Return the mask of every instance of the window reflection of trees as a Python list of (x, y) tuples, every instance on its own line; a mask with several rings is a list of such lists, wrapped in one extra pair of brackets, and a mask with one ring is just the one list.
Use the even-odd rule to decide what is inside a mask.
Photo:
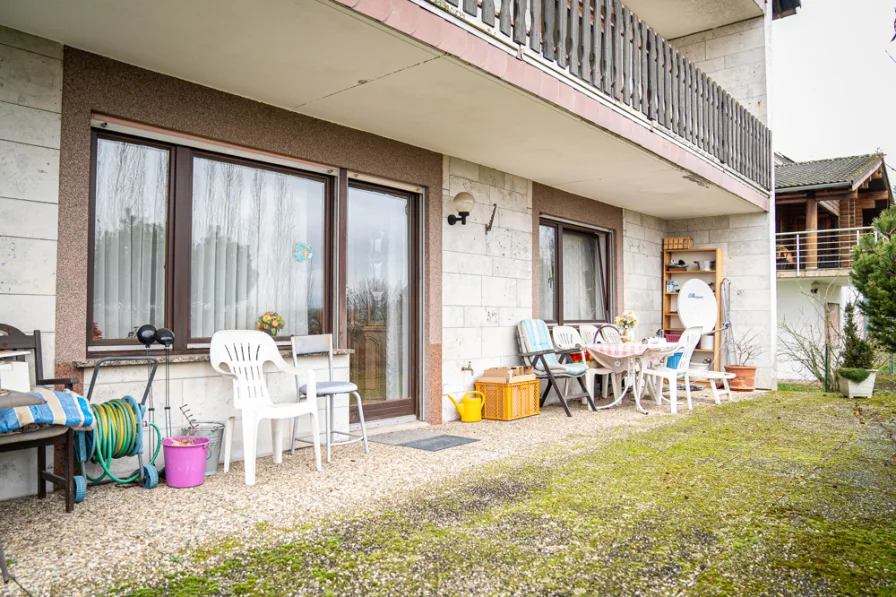
[(299, 263), (295, 258), (295, 246), (300, 241), (319, 245), (323, 235), (323, 183), (296, 176), (198, 157), (194, 161), (193, 223), (192, 336), (209, 336), (217, 329), (253, 328), (257, 317), (267, 311), (277, 311), (286, 322), (285, 333), (305, 334), (320, 332), (322, 300), (321, 268), (317, 261)]
[(347, 239), (348, 276), (346, 293), (349, 346), (357, 351), (352, 363), (352, 380), (362, 388), (365, 400), (390, 400), (409, 397), (410, 393), (409, 382), (409, 254), (408, 204), (406, 198), (353, 187), (350, 191)]

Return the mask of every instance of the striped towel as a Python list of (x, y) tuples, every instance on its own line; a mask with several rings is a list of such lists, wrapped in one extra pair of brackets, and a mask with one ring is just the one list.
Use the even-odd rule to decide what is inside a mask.
[(87, 401), (84, 397), (68, 391), (60, 392), (42, 388), (32, 388), (31, 394), (44, 399), (45, 404), (5, 409), (0, 409), (0, 433), (4, 433), (18, 431), (24, 427), (31, 424), (63, 425), (77, 430), (93, 429), (94, 418)]

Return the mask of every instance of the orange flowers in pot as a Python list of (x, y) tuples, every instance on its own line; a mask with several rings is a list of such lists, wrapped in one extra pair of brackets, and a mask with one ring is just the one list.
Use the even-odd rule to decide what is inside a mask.
[(256, 325), (256, 329), (267, 333), (274, 336), (285, 327), (285, 323), (281, 316), (276, 312), (272, 311), (268, 311), (258, 318)]

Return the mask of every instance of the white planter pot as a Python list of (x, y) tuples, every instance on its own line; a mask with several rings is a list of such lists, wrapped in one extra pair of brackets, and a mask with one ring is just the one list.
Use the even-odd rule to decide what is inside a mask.
[(839, 377), (840, 390), (842, 394), (850, 398), (871, 397), (873, 393), (877, 372), (872, 372), (865, 381), (858, 383)]

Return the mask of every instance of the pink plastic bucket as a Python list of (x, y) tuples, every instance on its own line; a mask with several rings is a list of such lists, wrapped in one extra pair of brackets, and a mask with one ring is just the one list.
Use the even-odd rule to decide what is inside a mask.
[[(182, 488), (200, 486), (204, 481), (209, 438), (192, 436), (165, 438), (162, 443), (164, 451), (166, 484), (171, 487)], [(184, 443), (188, 445), (177, 445), (176, 442)]]

